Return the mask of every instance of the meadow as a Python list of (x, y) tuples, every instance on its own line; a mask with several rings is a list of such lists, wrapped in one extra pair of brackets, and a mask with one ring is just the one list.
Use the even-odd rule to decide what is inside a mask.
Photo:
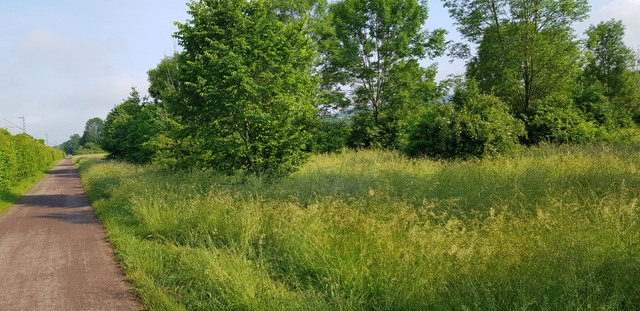
[(605, 144), (584, 146), (545, 146), (528, 149), (518, 156), (474, 161), (411, 160), (389, 151), (346, 151), (340, 154), (314, 156), (302, 169), (289, 178), (271, 185), (257, 178), (228, 177), (204, 171), (174, 172), (151, 166), (140, 166), (89, 158), (76, 158), (87, 193), (105, 227), (121, 264), (141, 301), (149, 310), (633, 310), (640, 306), (640, 174), (640, 145)]

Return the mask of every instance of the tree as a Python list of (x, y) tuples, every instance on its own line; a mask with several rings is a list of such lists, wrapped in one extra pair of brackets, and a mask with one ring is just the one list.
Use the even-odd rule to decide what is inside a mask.
[(445, 0), (444, 2), (462, 35), (472, 43), (478, 44), (478, 54), (469, 62), (468, 75), (472, 78), (478, 80), (482, 91), (495, 94), (513, 105), (517, 113), (531, 114), (534, 103), (554, 93), (568, 91), (570, 84), (575, 80), (579, 67), (579, 49), (570, 24), (586, 19), (589, 8), (587, 0)]
[(317, 83), (312, 77), (312, 67), (315, 57), (315, 47), (308, 33), (308, 13), (282, 15), (286, 10), (277, 10), (278, 2), (237, 0), (211, 1), (189, 2), (192, 19), (183, 24), (178, 24), (179, 31), (174, 35), (184, 50), (178, 58), (181, 75), (180, 101), (170, 104), (170, 110), (184, 127), (184, 138), (197, 145), (195, 152), (200, 154), (200, 165), (228, 173), (245, 172), (264, 174), (275, 177), (286, 175), (304, 162), (307, 154), (303, 151), (310, 138), (305, 127), (314, 116), (315, 110), (312, 101)]
[(77, 150), (80, 146), (81, 136), (78, 134), (74, 134), (69, 137), (69, 140), (68, 140), (60, 145), (60, 149), (66, 153), (66, 154), (71, 155), (75, 154)]
[(321, 69), (324, 82), (324, 89), (334, 91), (346, 86), (351, 92), (349, 97), (356, 110), (369, 115), (359, 117), (364, 120), (370, 120), (371, 125), (364, 128), (369, 132), (377, 132), (376, 128), (383, 128), (385, 119), (389, 120), (397, 117), (384, 114), (392, 112), (384, 110), (403, 92), (402, 85), (406, 80), (398, 83), (392, 76), (399, 73), (398, 67), (409, 67), (414, 75), (404, 76), (414, 79), (416, 83), (433, 83), (432, 76), (416, 67), (417, 61), (427, 57), (440, 55), (444, 49), (444, 30), (437, 30), (431, 33), (422, 30), (428, 12), (426, 3), (415, 0), (341, 0), (330, 5), (329, 10), (334, 31), (324, 35), (321, 45), (324, 63)]
[(80, 146), (85, 146), (91, 143), (95, 144), (99, 144), (102, 136), (103, 127), (104, 125), (104, 121), (97, 117), (88, 120), (85, 125), (84, 131), (80, 141)]
[(166, 57), (154, 68), (148, 71), (148, 80), (150, 84), (148, 90), (150, 96), (154, 99), (154, 103), (161, 106), (170, 101), (175, 100), (180, 86), (178, 58), (180, 54), (176, 53), (170, 57)]
[(606, 22), (600, 22), (597, 26), (592, 25), (587, 29), (586, 33), (588, 37), (586, 44), (588, 62), (585, 69), (585, 75), (593, 80), (599, 81), (607, 88), (606, 95), (610, 96), (614, 94), (618, 94), (624, 82), (624, 74), (629, 71), (634, 60), (634, 56), (633, 51), (624, 44), (624, 26), (621, 21), (611, 20)]
[(587, 30), (586, 52), (587, 62), (584, 71), (585, 82), (590, 85), (598, 83), (604, 88), (604, 95), (618, 108), (623, 108), (635, 115), (640, 105), (640, 76), (633, 70), (636, 63), (634, 52), (624, 44), (625, 28), (621, 21), (611, 20), (606, 22), (602, 22), (595, 26), (591, 25)]
[(153, 139), (157, 134), (162, 132), (164, 128), (164, 124), (161, 117), (162, 113), (161, 108), (145, 101), (141, 98), (136, 90), (133, 88), (129, 98), (119, 105), (113, 108), (107, 116), (104, 124), (103, 137), (101, 141), (101, 147), (108, 152), (110, 157), (123, 160), (134, 163), (147, 163), (151, 161), (155, 153), (154, 149), (149, 147), (147, 143)]

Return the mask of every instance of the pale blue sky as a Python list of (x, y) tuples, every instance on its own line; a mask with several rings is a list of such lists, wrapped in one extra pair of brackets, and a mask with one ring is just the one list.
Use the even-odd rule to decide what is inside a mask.
[[(171, 35), (176, 31), (173, 21), (183, 22), (188, 18), (186, 0), (120, 0), (98, 1), (74, 0), (28, 0), (20, 1), (0, 0), (0, 127), (9, 128), (13, 133), (21, 131), (10, 123), (22, 126), (22, 120), (18, 117), (26, 116), (27, 133), (39, 139), (47, 137), (50, 145), (62, 143), (75, 133), (82, 134), (85, 122), (92, 117), (105, 118), (109, 111), (126, 97), (133, 85), (145, 94), (148, 86), (146, 72), (153, 67), (166, 55), (172, 54), (175, 48), (175, 42)], [(578, 26), (580, 35), (589, 24), (613, 18), (622, 19), (627, 27), (627, 44), (634, 48), (640, 47), (640, 0), (591, 0), (592, 12), (589, 21)], [(430, 4), (430, 15), (427, 28), (445, 28), (450, 30), (450, 39), (458, 39), (451, 21), (439, 0), (432, 0)], [(446, 58), (436, 60), (439, 64), (438, 80), (450, 74), (463, 73), (464, 61), (458, 61), (450, 64)]]

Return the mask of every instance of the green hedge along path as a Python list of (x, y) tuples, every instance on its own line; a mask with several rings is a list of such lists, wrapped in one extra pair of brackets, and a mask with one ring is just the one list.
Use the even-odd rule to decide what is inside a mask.
[(68, 158), (59, 163), (10, 210), (0, 217), (0, 280), (0, 310), (139, 310), (140, 306), (130, 291), (123, 274), (116, 266), (111, 248), (106, 239), (102, 225), (96, 217), (85, 196), (78, 172)]

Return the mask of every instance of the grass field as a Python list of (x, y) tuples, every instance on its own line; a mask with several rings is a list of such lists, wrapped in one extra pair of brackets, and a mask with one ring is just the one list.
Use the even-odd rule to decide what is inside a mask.
[(204, 172), (174, 173), (155, 168), (96, 160), (80, 160), (79, 165), (87, 191), (117, 250), (117, 255), (142, 302), (151, 310), (633, 310), (640, 305), (640, 174), (640, 146), (595, 146), (538, 147), (513, 158), (463, 162), (411, 161), (392, 152), (368, 151), (316, 156), (294, 176), (272, 186), (257, 179), (246, 181)]

